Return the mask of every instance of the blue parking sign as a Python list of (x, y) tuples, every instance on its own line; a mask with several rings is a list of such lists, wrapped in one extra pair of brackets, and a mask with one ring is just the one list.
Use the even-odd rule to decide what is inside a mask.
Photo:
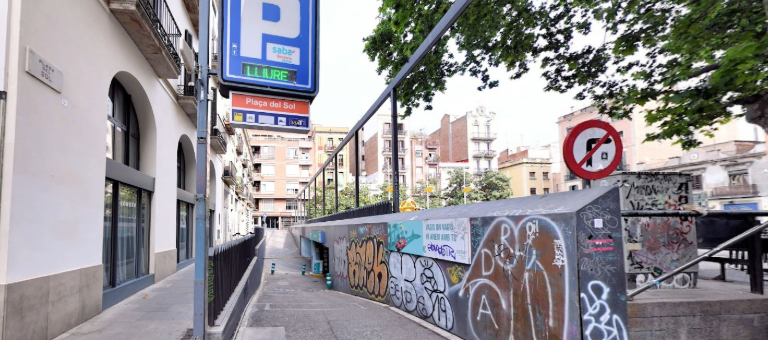
[(223, 0), (222, 4), (220, 49), (220, 82), (226, 87), (252, 92), (294, 98), (312, 99), (318, 94), (318, 53), (317, 38), (318, 16), (318, 0)]

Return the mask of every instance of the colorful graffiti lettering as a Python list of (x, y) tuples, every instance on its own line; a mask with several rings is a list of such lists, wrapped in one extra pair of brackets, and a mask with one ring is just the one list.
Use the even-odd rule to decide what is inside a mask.
[(455, 284), (459, 283), (464, 277), (465, 273), (464, 271), (464, 267), (459, 265), (454, 265), (452, 266), (447, 268), (446, 271), (448, 272), (448, 276), (452, 283)]
[(389, 279), (389, 275), (386, 254), (387, 253), (385, 241), (376, 236), (367, 236), (361, 240), (351, 239), (347, 248), (348, 273), (347, 273), (351, 289), (360, 292), (365, 292), (372, 298), (376, 300), (384, 300), (387, 295), (387, 283)]

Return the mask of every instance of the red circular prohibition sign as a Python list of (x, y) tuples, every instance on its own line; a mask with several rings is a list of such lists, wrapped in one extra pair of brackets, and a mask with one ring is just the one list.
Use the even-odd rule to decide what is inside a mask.
[[(564, 161), (569, 169), (576, 175), (584, 179), (594, 180), (606, 177), (616, 170), (620, 164), (622, 155), (623, 146), (620, 135), (610, 124), (599, 120), (591, 120), (580, 123), (573, 128), (566, 137), (564, 142), (563, 153)], [(611, 138), (616, 149), (613, 159), (607, 167), (599, 171), (591, 171), (584, 169), (581, 165), (584, 161), (592, 156), (608, 138)], [(574, 153), (574, 144), (579, 135), (590, 128), (597, 128), (606, 131), (605, 135), (592, 149), (583, 160), (576, 160)]]

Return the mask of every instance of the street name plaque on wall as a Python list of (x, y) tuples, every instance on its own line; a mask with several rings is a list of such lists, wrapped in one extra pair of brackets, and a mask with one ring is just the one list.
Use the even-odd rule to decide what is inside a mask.
[(26, 71), (33, 76), (53, 89), (60, 93), (61, 93), (63, 85), (63, 73), (49, 62), (44, 59), (28, 46), (27, 48), (27, 58)]

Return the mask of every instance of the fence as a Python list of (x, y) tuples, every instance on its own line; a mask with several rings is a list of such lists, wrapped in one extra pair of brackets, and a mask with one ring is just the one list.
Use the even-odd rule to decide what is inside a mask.
[(255, 233), (234, 241), (211, 248), (209, 248), (208, 305), (208, 325), (213, 326), (216, 319), (223, 310), (228, 301), (243, 277), (253, 258), (256, 257), (258, 251), (257, 246), (264, 237), (264, 228), (255, 228)]
[(166, 1), (140, 0), (139, 3), (144, 11), (151, 20), (156, 30), (160, 36), (165, 47), (173, 59), (177, 67), (181, 68), (181, 59), (178, 53), (178, 44), (182, 34), (178, 26)]
[(382, 202), (376, 203), (369, 205), (336, 213), (312, 219), (306, 221), (306, 223), (315, 223), (362, 217), (382, 215), (392, 213), (392, 202), (388, 201), (384, 201)]

